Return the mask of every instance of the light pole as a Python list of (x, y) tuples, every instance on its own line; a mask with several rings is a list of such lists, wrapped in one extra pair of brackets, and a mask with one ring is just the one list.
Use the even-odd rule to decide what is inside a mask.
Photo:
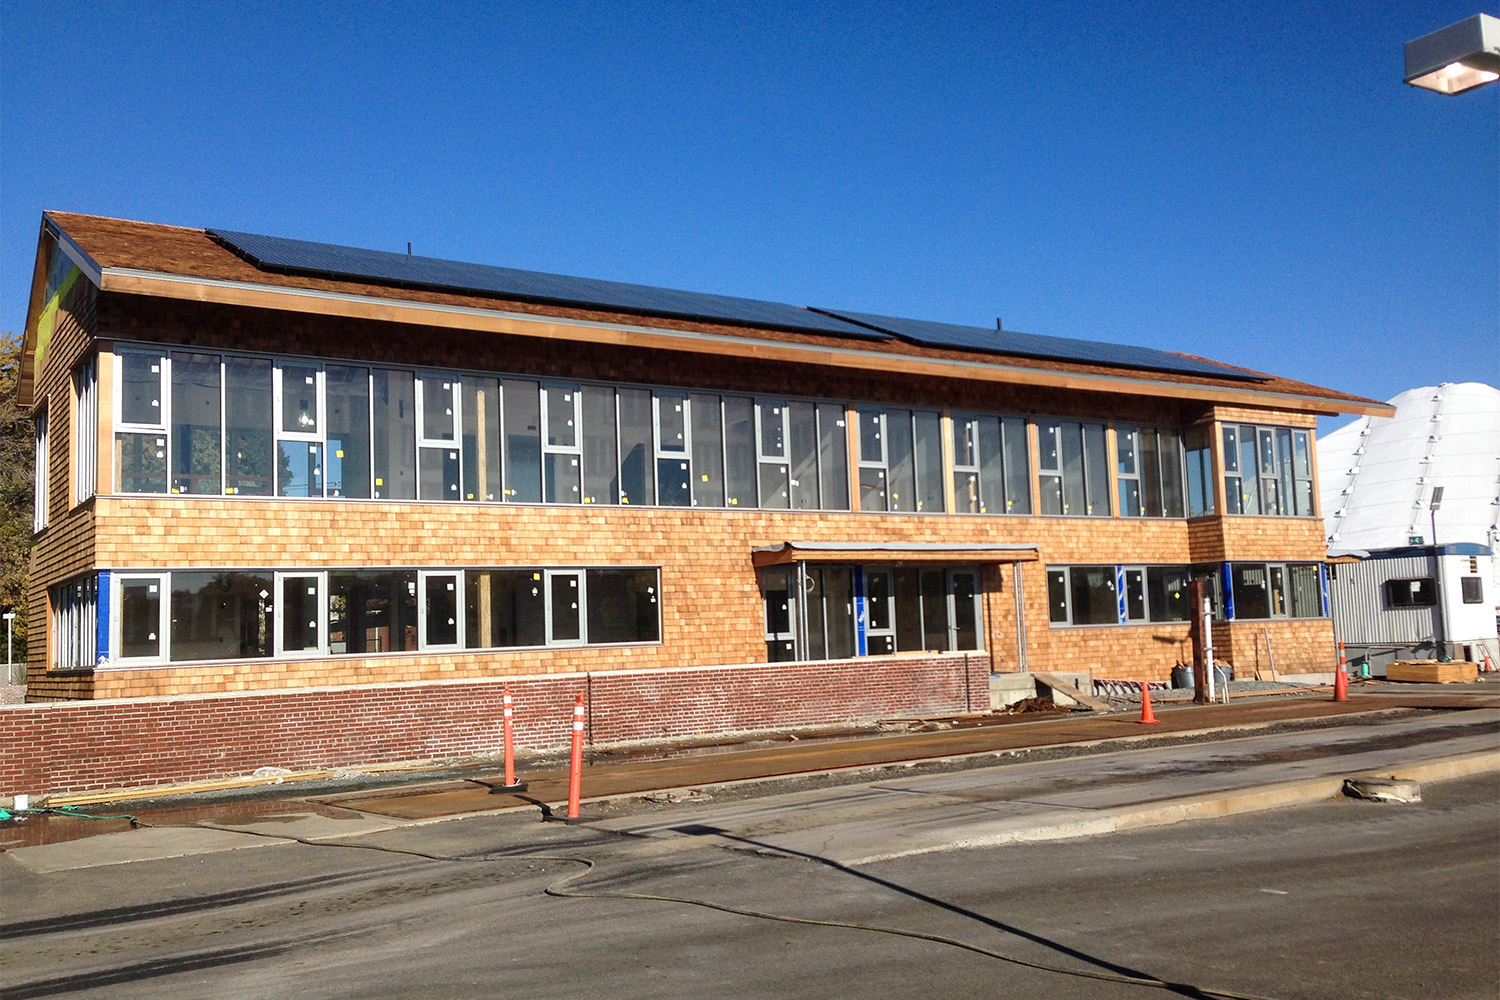
[(1476, 15), (1405, 44), (1405, 83), (1451, 96), (1500, 80), (1500, 20), (1487, 14)]
[(1429, 501), (1430, 520), (1434, 559), (1434, 585), (1437, 610), (1436, 624), (1443, 637), (1441, 646), (1434, 636), (1435, 651), (1440, 661), (1450, 659), (1443, 654), (1448, 640), (1443, 592), (1441, 579), (1442, 573), (1442, 555), (1436, 534), (1435, 515), (1442, 505), (1444, 486), (1435, 486)]

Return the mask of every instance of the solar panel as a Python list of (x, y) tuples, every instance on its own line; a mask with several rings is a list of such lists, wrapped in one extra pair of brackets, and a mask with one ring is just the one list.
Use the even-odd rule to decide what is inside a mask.
[(810, 332), (871, 340), (890, 340), (890, 335), (822, 313), (787, 304), (544, 273), (216, 229), (208, 234), (263, 270), (439, 290), (496, 295), (517, 300), (610, 309), (641, 314)]
[(1201, 361), (1155, 349), (908, 319), (817, 308), (819, 312), (861, 324), (923, 346), (956, 348), (1019, 356), (1253, 381), (1267, 381), (1264, 377), (1212, 362)]

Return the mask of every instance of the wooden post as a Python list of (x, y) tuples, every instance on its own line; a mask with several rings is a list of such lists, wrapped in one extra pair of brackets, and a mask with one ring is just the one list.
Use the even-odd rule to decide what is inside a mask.
[(1190, 610), (1190, 635), (1192, 646), (1194, 686), (1194, 704), (1209, 704), (1207, 689), (1207, 672), (1211, 667), (1206, 662), (1207, 638), (1204, 633), (1204, 618), (1202, 612), (1204, 597), (1204, 583), (1200, 578), (1189, 581), (1188, 590), (1188, 602)]

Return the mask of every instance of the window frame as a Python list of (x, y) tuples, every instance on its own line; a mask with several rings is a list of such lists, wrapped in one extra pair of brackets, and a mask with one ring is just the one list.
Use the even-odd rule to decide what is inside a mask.
[(36, 535), (45, 530), (50, 522), (50, 495), (51, 401), (50, 396), (45, 396), (32, 412), (33, 430), (33, 500), (32, 534)]
[[(169, 573), (158, 571), (112, 571), (110, 575), (110, 593), (109, 606), (110, 662), (114, 664), (131, 665), (164, 664), (170, 662), (170, 600)], [(155, 583), (158, 601), (157, 652), (145, 655), (128, 657), (123, 655), (124, 621), (124, 599), (126, 586), (133, 583)]]
[(74, 370), (72, 377), (73, 393), (73, 431), (71, 437), (72, 458), (71, 467), (73, 484), (72, 501), (74, 506), (81, 505), (96, 495), (98, 491), (99, 397), (98, 380), (98, 360), (95, 354)]

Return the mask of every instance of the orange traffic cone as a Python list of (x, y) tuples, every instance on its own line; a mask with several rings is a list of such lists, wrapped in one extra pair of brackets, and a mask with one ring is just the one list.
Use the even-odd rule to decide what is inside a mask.
[(1349, 700), (1347, 692), (1348, 686), (1348, 676), (1342, 665), (1336, 670), (1334, 688), (1334, 695), (1333, 700), (1336, 702), (1345, 702)]
[(1142, 711), (1140, 720), (1140, 724), (1157, 724), (1158, 722), (1154, 715), (1149, 692), (1149, 687), (1146, 682), (1142, 682)]

